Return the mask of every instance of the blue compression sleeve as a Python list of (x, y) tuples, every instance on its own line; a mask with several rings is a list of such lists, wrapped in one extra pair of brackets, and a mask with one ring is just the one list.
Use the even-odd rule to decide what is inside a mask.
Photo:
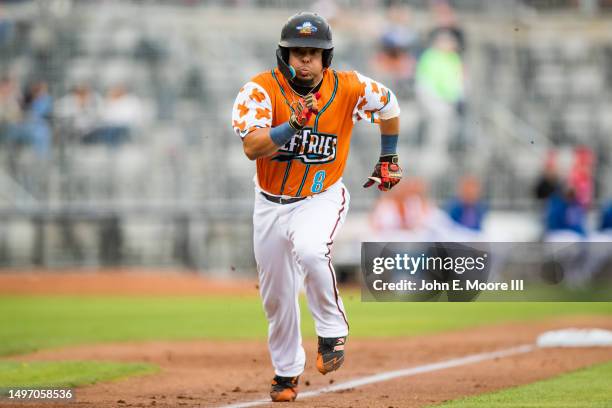
[(381, 135), (381, 156), (384, 155), (396, 154), (397, 152), (398, 134), (392, 135)]
[(289, 122), (286, 122), (276, 127), (270, 129), (270, 136), (273, 142), (279, 147), (285, 145), (293, 136), (297, 131), (289, 125)]

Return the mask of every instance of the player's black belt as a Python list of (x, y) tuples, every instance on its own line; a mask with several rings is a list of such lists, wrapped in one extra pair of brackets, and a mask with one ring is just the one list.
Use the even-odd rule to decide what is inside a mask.
[(290, 204), (298, 202), (303, 200), (307, 198), (307, 196), (299, 197), (281, 198), (283, 197), (275, 196), (271, 195), (264, 192), (260, 192), (267, 200), (277, 204)]

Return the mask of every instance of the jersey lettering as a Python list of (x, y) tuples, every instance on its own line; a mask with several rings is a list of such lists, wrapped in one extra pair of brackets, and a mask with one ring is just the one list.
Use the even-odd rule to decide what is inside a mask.
[(289, 142), (279, 149), (279, 154), (271, 160), (285, 162), (283, 161), (298, 160), (305, 164), (319, 164), (332, 162), (336, 159), (337, 135), (318, 133), (314, 133), (311, 128), (304, 128), (303, 130), (295, 134)]

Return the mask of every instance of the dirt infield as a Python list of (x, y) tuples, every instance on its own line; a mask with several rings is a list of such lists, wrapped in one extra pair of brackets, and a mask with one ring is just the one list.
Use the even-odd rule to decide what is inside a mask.
[[(161, 367), (160, 373), (77, 388), (75, 401), (62, 404), (44, 403), (45, 407), (171, 407), (220, 406), (234, 402), (256, 400), (266, 397), (272, 373), (266, 346), (262, 341), (183, 341), (179, 342), (137, 342), (114, 344), (88, 345), (43, 351), (10, 358), (17, 360), (96, 360), (155, 363)], [(577, 349), (539, 349), (523, 354), (389, 381), (297, 401), (294, 406), (341, 407), (421, 407), (465, 396), (483, 393), (529, 383), (593, 364), (612, 360), (612, 348), (581, 348)], [(338, 372), (323, 377), (315, 370), (314, 362), (316, 350), (315, 339), (306, 340), (304, 345), (308, 356), (306, 370), (301, 379), (301, 391), (318, 389), (331, 383), (403, 368), (436, 362), (471, 354), (497, 350), (534, 342), (538, 334), (551, 329), (573, 327), (595, 327), (612, 329), (612, 319), (605, 317), (564, 317), (538, 322), (482, 327), (411, 338), (375, 339), (348, 339), (346, 365)], [(129, 293), (127, 283), (132, 277), (116, 274), (116, 285), (110, 285), (111, 277), (105, 275), (100, 278), (105, 284), (96, 281), (94, 275), (73, 277), (81, 294), (90, 292), (82, 286), (88, 281), (96, 288), (91, 293), (118, 293), (101, 291), (103, 287), (121, 289), (121, 293)], [(4, 293), (27, 293), (18, 289), (17, 279), (0, 275), (0, 287)], [(187, 277), (192, 286), (181, 283), (176, 290), (195, 294), (197, 289), (207, 292), (205, 281), (193, 282)], [(150, 289), (153, 294), (176, 293), (169, 285), (168, 278), (158, 277), (166, 292)], [(33, 283), (27, 286), (34, 293), (40, 293), (37, 285), (44, 283), (46, 278), (34, 276)], [(253, 283), (243, 282), (245, 293), (257, 293)], [(208, 287), (209, 293), (216, 293), (213, 286)], [(13, 285), (5, 285), (12, 278)], [(137, 293), (143, 294), (141, 285)]]
[(107, 271), (85, 270), (56, 272), (50, 271), (30, 272), (8, 271), (0, 273), (0, 294), (15, 295), (46, 294), (69, 295), (170, 295), (238, 295), (245, 294), (258, 295), (257, 278), (236, 280), (209, 279), (197, 274), (177, 271), (165, 270), (153, 271), (130, 268)]

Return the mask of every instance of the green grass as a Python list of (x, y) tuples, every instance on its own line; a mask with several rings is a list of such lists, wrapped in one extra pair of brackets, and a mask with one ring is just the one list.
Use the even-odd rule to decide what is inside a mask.
[(515, 321), (525, 321), (536, 320), (552, 316), (569, 315), (612, 315), (612, 303), (504, 303), (500, 302), (489, 303), (371, 303), (348, 302), (346, 306), (349, 316), (352, 336), (401, 336), (422, 334)]
[(487, 408), (491, 407), (502, 408), (536, 408), (568, 408), (572, 407), (579, 408), (605, 408), (612, 407), (612, 362), (598, 365), (542, 381), (523, 386), (492, 393), (450, 402), (436, 407), (443, 408)]
[(19, 387), (73, 387), (90, 384), (97, 382), (122, 378), (127, 376), (153, 373), (158, 370), (157, 366), (149, 364), (82, 361), (36, 362), (26, 362), (0, 361), (0, 388)]
[[(142, 297), (6, 296), (0, 298), (0, 356), (25, 353), (39, 349), (87, 343), (96, 343), (117, 341), (200, 339), (266, 339), (267, 327), (260, 299), (256, 297)], [(361, 303), (359, 291), (345, 291), (344, 298), (353, 337), (409, 336), (504, 322), (532, 320), (558, 315), (612, 315), (612, 303)], [(43, 362), (21, 363), (0, 361), (0, 387), (19, 386), (75, 386), (156, 371), (156, 366), (141, 364), (126, 364), (99, 362)], [(315, 336), (312, 319), (302, 298), (303, 330), (306, 337)]]
[(243, 338), (265, 338), (266, 328), (264, 315), (258, 299), (210, 298), (110, 297), (94, 297), (36, 296), (32, 297), (0, 297), (0, 355), (15, 354), (43, 348), (75, 344), (132, 340), (210, 338), (214, 339)]
[[(77, 344), (135, 340), (213, 339), (266, 339), (267, 327), (260, 299), (256, 297), (94, 297), (40, 296), (0, 296), (0, 356), (24, 353), (39, 349)], [(343, 296), (349, 319), (352, 337), (407, 336), (513, 321), (533, 320), (558, 315), (612, 315), (612, 303), (361, 303), (359, 291), (346, 291)], [(303, 332), (307, 338), (315, 335), (312, 320), (304, 302), (302, 302)]]

